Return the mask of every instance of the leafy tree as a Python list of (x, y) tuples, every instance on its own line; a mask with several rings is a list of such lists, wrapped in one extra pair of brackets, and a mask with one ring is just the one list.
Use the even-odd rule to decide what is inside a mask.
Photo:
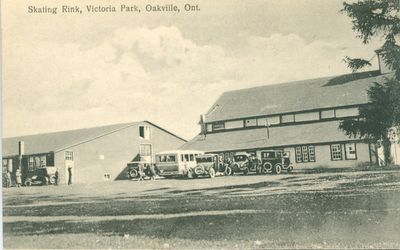
[[(368, 93), (370, 104), (359, 108), (360, 114), (360, 119), (345, 119), (339, 126), (347, 135), (357, 137), (369, 139), (373, 141), (382, 140), (385, 151), (386, 164), (389, 162), (390, 150), (390, 143), (387, 137), (389, 128), (400, 125), (400, 47), (398, 44), (400, 33), (400, 0), (362, 0), (352, 3), (348, 3), (344, 2), (342, 12), (346, 13), (352, 20), (353, 29), (365, 45), (374, 37), (383, 38), (385, 42), (379, 51), (383, 60), (389, 68), (394, 71), (394, 75), (387, 77), (384, 83), (376, 83), (368, 89)], [(354, 72), (366, 66), (371, 66), (368, 60), (357, 58), (352, 58), (346, 57), (344, 61)]]
[[(383, 38), (385, 41), (380, 51), (383, 60), (395, 73), (396, 79), (400, 81), (400, 48), (398, 44), (396, 44), (396, 38), (399, 42), (400, 30), (400, 0), (363, 0), (353, 3), (348, 3), (344, 2), (342, 12), (346, 13), (352, 20), (353, 29), (357, 34), (356, 36), (362, 39), (363, 43), (366, 44), (370, 42), (373, 37)], [(357, 58), (354, 59), (346, 57), (345, 61), (352, 70), (355, 71), (367, 65), (370, 65), (368, 61), (363, 59)]]

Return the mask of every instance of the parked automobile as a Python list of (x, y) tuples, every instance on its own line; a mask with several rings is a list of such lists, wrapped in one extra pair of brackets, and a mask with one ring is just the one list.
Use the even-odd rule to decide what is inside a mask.
[(167, 151), (161, 152), (156, 154), (156, 165), (159, 170), (159, 175), (164, 177), (177, 176), (193, 178), (193, 170), (196, 166), (196, 162), (195, 157), (205, 153), (201, 151), (191, 150), (174, 150), (172, 151)]
[(287, 172), (291, 172), (293, 169), (293, 165), (290, 161), (289, 152), (285, 152), (281, 150), (266, 150), (259, 152), (261, 153), (262, 171), (265, 173), (269, 173), (280, 174), (282, 170), (286, 170)]
[(261, 172), (261, 161), (259, 160), (254, 156), (248, 153), (236, 153), (234, 157), (234, 161), (231, 165), (230, 167), (232, 171), (231, 175), (232, 174), (236, 172), (241, 172), (246, 175), (250, 172), (262, 173)]
[(155, 166), (147, 162), (143, 161), (132, 161), (127, 164), (128, 173), (128, 177), (131, 179), (139, 178), (140, 176), (140, 171), (142, 171), (144, 175), (141, 177), (153, 177), (157, 175), (157, 170)]
[(210, 178), (214, 178), (217, 172), (220, 172), (222, 163), (220, 161), (219, 155), (213, 154), (205, 154), (201, 155), (197, 155), (195, 158), (197, 164), (195, 168), (193, 170), (193, 177), (208, 175)]
[(56, 184), (57, 180), (56, 174), (57, 168), (53, 166), (50, 166), (46, 167), (42, 167), (27, 173), (27, 175), (24, 181), (24, 185), (26, 186), (37, 185), (52, 185)]

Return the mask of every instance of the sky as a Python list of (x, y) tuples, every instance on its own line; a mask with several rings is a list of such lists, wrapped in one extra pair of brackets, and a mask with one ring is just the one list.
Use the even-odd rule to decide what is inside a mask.
[[(224, 91), (350, 73), (343, 60), (344, 56), (371, 58), (382, 43), (378, 38), (365, 46), (351, 28), (351, 20), (340, 11), (343, 1), (329, 0), (222, 0), (218, 1), (208, 0), (169, 1), (181, 9), (180, 13), (170, 12), (145, 12), (146, 4), (165, 5), (165, 1), (157, 0), (114, 0), (56, 0), (48, 1), (4, 0), (2, 4), (2, 53), (3, 57), (2, 102), (2, 134), (6, 137), (74, 129), (126, 122), (148, 120), (186, 139), (194, 137), (200, 130), (198, 123), (201, 114), (205, 113)], [(137, 5), (141, 8), (141, 13), (86, 13), (86, 5), (114, 6), (119, 9), (120, 4)], [(43, 7), (59, 7), (67, 4), (71, 6), (78, 5), (84, 13), (59, 13), (55, 15), (46, 13), (28, 14), (28, 6)], [(184, 5), (188, 3), (199, 6), (200, 11), (184, 12)], [(369, 70), (378, 68), (376, 57)]]

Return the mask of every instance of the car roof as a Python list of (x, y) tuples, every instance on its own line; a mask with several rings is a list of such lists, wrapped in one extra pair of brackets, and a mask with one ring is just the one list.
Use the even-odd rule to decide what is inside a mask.
[(217, 154), (200, 154), (202, 155), (197, 155), (196, 158), (199, 157), (207, 157), (220, 156)]
[(156, 155), (169, 154), (204, 154), (204, 151), (192, 150), (171, 150), (169, 151), (164, 151), (157, 153), (156, 154)]
[(236, 155), (234, 156), (239, 155), (247, 155), (247, 156), (251, 155), (251, 154), (244, 152), (238, 152), (234, 154)]

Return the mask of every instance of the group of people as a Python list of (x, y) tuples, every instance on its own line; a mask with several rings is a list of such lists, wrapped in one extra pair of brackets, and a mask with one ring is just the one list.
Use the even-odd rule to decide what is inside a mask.
[[(22, 185), (22, 173), (20, 169), (17, 169), (15, 175), (15, 181), (16, 187), (21, 187)], [(12, 181), (11, 174), (13, 174), (9, 171), (8, 170), (6, 174), (5, 178), (6, 177), (4, 181), (5, 181), (5, 186), (8, 188), (12, 186)]]
[(154, 179), (158, 176), (157, 174), (158, 170), (156, 166), (154, 164), (150, 164), (146, 166), (144, 165), (146, 164), (138, 164), (138, 181), (142, 181), (147, 176), (149, 176), (151, 180), (156, 180)]
[[(8, 187), (6, 188), (12, 187), (13, 182), (12, 179), (12, 172), (8, 171), (7, 171), (5, 175), (3, 175), (3, 186)], [(22, 173), (21, 169), (17, 168), (15, 171), (15, 186), (17, 187), (21, 187), (22, 185)], [(53, 184), (58, 185), (59, 181), (59, 173), (57, 169), (56, 170), (54, 174), (54, 184), (52, 181), (51, 184)], [(29, 184), (27, 184), (26, 179), (24, 184), (29, 186)], [(69, 180), (68, 184), (71, 184), (71, 181)], [(41, 178), (42, 182), (43, 184), (43, 180)]]

